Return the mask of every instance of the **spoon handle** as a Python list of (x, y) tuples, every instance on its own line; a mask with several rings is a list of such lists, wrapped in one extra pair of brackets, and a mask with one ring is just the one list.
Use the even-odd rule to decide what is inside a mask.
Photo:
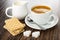
[(27, 20), (33, 24), (34, 24), (38, 25), (41, 29), (45, 29), (44, 28), (35, 22), (34, 22), (29, 16)]

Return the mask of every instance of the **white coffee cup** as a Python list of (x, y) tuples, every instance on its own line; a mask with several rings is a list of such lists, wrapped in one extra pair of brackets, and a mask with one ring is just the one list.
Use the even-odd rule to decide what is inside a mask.
[[(32, 11), (30, 11), (29, 17), (32, 21), (33, 19), (33, 22), (39, 24), (37, 25), (41, 25), (51, 22), (53, 22), (53, 18), (52, 21), (48, 21), (52, 19), (50, 18), (54, 15), (51, 14), (54, 14), (52, 8), (51, 10), (45, 13), (39, 14)], [(46, 5), (45, 4), (45, 6), (46, 6)], [(49, 7), (49, 6), (48, 5), (48, 7)]]
[[(27, 3), (29, 2), (25, 1), (14, 1), (12, 5), (12, 7), (10, 7), (6, 8), (6, 11), (5, 12), (8, 17), (15, 17), (19, 19), (24, 19), (27, 14)], [(12, 16), (11, 15), (7, 15), (9, 14), (7, 13), (9, 9), (12, 9), (12, 14), (11, 12)]]

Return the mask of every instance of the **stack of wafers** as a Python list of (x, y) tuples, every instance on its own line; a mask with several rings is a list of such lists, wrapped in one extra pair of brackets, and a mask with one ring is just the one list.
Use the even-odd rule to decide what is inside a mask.
[(24, 31), (25, 24), (21, 23), (17, 18), (13, 18), (5, 20), (5, 23), (4, 28), (6, 29), (14, 36)]

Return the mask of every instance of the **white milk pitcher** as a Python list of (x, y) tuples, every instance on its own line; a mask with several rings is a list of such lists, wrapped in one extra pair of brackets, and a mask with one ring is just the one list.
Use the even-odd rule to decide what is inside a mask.
[[(24, 19), (27, 14), (27, 3), (29, 2), (25, 1), (15, 1), (12, 3), (12, 7), (10, 7), (6, 8), (6, 11), (5, 12), (8, 17), (15, 17), (19, 19)], [(11, 9), (12, 9), (12, 14), (11, 12), (12, 16), (10, 15), (8, 15), (8, 10)]]

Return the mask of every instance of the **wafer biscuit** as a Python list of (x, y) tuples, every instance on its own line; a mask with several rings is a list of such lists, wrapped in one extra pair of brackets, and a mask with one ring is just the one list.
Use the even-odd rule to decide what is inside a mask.
[(8, 30), (13, 36), (18, 34), (22, 32), (24, 30), (25, 24), (21, 23), (17, 18), (13, 18), (5, 20), (5, 23), (4, 28)]
[(6, 25), (5, 25), (9, 30), (13, 30), (13, 31), (17, 29), (24, 28), (25, 24), (23, 24), (16, 18), (12, 18), (11, 20), (10, 18), (8, 22), (8, 20), (4, 21), (6, 22)]

